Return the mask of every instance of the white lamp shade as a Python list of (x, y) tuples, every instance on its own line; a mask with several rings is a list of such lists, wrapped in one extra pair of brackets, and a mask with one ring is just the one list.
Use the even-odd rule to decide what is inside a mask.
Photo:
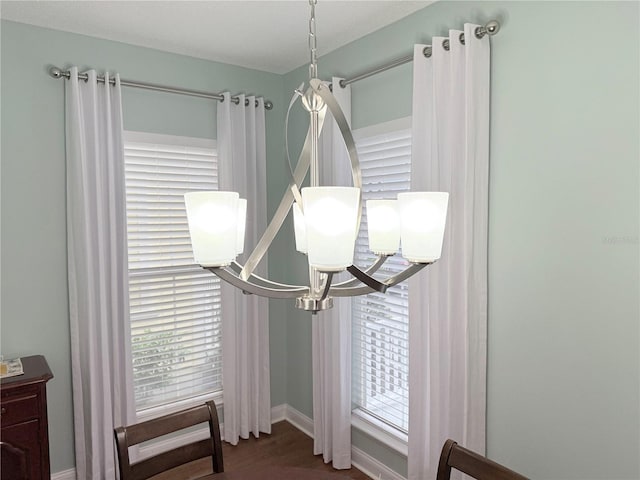
[(360, 189), (353, 187), (307, 187), (302, 190), (303, 205), (306, 228), (308, 259), (310, 266), (325, 272), (336, 272), (344, 270), (353, 263), (354, 249), (357, 232), (358, 210), (360, 194)]
[(237, 235), (236, 252), (238, 255), (243, 253), (244, 248), (246, 225), (247, 204), (247, 200), (240, 198), (238, 201), (238, 207), (237, 230)]
[(230, 264), (236, 258), (238, 229), (238, 206), (239, 194), (235, 192), (209, 191), (205, 192), (192, 192), (185, 194), (185, 201), (194, 258), (197, 263), (205, 267), (217, 267)]
[(373, 252), (379, 255), (392, 255), (398, 251), (400, 243), (400, 220), (397, 203), (397, 200), (369, 200), (366, 202), (367, 212), (367, 224), (369, 243), (369, 249)]
[(302, 253), (307, 254), (307, 247), (306, 228), (304, 216), (302, 211), (300, 207), (297, 202), (293, 202), (293, 209), (294, 233), (295, 236), (296, 250)]
[(438, 260), (441, 256), (445, 227), (449, 194), (445, 192), (412, 192), (398, 194), (401, 223), (401, 240), (403, 257), (412, 262), (423, 263), (430, 263)]

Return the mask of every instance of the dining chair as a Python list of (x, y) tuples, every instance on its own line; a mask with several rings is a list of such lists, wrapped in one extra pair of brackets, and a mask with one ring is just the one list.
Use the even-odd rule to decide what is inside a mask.
[[(132, 425), (119, 427), (114, 430), (119, 466), (120, 480), (143, 480), (200, 458), (211, 457), (213, 473), (224, 472), (219, 424), (216, 407), (214, 401), (209, 401), (205, 404)], [(187, 444), (142, 460), (134, 463), (130, 463), (129, 447), (205, 422), (209, 425), (209, 436), (205, 439)]]
[(440, 457), (436, 480), (449, 480), (452, 468), (462, 472), (477, 480), (528, 480), (527, 478), (489, 459), (458, 445), (455, 441), (448, 439), (444, 445)]

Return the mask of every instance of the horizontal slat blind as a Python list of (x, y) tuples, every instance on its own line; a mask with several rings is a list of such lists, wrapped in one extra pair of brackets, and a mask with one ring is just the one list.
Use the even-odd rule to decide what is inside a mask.
[[(408, 285), (404, 282), (387, 290), (386, 294), (374, 293), (352, 299), (353, 377), (352, 398), (356, 407), (384, 422), (406, 433), (408, 429)], [(363, 178), (363, 201), (371, 199), (394, 199), (399, 192), (409, 191), (410, 186), (411, 130), (401, 130), (360, 139), (357, 143)], [(355, 258), (357, 265), (368, 267), (376, 258), (368, 249), (366, 208), (365, 208), (356, 245)], [(404, 269), (409, 263), (397, 255), (388, 260), (379, 271), (381, 277), (392, 275)]]
[(190, 145), (183, 138), (177, 146), (167, 136), (161, 143), (140, 141), (138, 134), (135, 141), (125, 139), (125, 165), (129, 267), (130, 312), (136, 407), (138, 411), (222, 389), (222, 370), (220, 286), (218, 278), (194, 264), (183, 197), (185, 192), (199, 190), (217, 190), (218, 184), (216, 149)]

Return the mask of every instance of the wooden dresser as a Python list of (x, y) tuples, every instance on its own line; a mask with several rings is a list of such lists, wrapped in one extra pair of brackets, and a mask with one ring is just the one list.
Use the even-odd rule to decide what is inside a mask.
[(0, 381), (1, 408), (0, 413), (0, 439), (1, 475), (2, 480), (50, 480), (49, 447), (47, 413), (46, 384), (53, 376), (46, 361), (43, 356), (21, 357), (24, 375), (5, 378)]

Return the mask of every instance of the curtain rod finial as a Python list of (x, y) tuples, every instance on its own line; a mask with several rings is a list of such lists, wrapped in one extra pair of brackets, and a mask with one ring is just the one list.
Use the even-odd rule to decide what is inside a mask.
[(496, 34), (497, 34), (500, 29), (500, 24), (496, 20), (492, 20), (486, 24), (485, 28), (488, 34), (492, 36)]
[(53, 66), (49, 68), (49, 74), (54, 78), (59, 78), (62, 76), (62, 72), (60, 68)]
[(486, 35), (492, 36), (498, 33), (500, 29), (500, 23), (495, 20), (491, 20), (484, 26), (477, 27), (475, 30), (475, 34), (476, 38), (481, 39)]

